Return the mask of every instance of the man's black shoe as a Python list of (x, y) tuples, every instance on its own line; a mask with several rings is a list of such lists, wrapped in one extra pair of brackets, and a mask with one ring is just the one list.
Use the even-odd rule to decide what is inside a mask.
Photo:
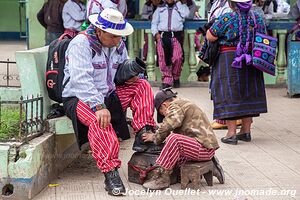
[(220, 184), (224, 184), (225, 182), (225, 176), (224, 171), (220, 164), (218, 159), (214, 156), (212, 159), (213, 165), (214, 163), (214, 168), (213, 175), (219, 180)]
[(153, 142), (148, 142), (147, 144), (146, 142), (148, 149), (147, 147), (146, 153), (154, 154), (158, 154), (158, 156), (161, 152), (164, 146), (164, 143), (163, 143), (159, 145), (157, 145)]
[(135, 137), (135, 141), (134, 142), (133, 147), (132, 149), (137, 152), (144, 152), (148, 149), (148, 145), (143, 141), (142, 136), (143, 134), (148, 132), (149, 133), (153, 132), (153, 127), (148, 125), (145, 126), (145, 127), (140, 130), (140, 131), (136, 133)]
[(142, 136), (144, 132), (143, 132), (139, 131), (141, 132), (136, 133), (134, 142), (133, 147), (132, 149), (137, 152), (144, 152), (146, 151), (148, 147), (147, 146), (142, 139)]
[(126, 191), (122, 181), (120, 177), (117, 169), (115, 169), (106, 173), (104, 173), (105, 177), (105, 189), (108, 193), (109, 195), (118, 196), (124, 195)]

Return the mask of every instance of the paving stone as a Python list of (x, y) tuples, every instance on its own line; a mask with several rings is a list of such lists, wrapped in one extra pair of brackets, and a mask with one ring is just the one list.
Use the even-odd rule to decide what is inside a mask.
[(61, 195), (63, 195), (71, 193), (79, 193), (79, 194), (83, 191), (88, 193), (92, 193), (94, 192), (92, 183), (86, 182), (82, 183), (79, 181), (75, 182), (65, 182), (56, 187), (56, 193), (57, 197)]
[(70, 191), (66, 192), (63, 194), (57, 195), (56, 200), (96, 200), (95, 195), (93, 192), (85, 191), (84, 190), (80, 192), (76, 191), (77, 192)]

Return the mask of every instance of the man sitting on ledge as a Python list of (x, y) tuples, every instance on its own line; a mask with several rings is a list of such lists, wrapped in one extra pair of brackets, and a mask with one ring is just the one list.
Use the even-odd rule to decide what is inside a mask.
[[(105, 188), (110, 195), (121, 195), (125, 193), (125, 189), (122, 181), (119, 175), (118, 169), (121, 165), (121, 161), (118, 156), (119, 152), (119, 142), (116, 134), (122, 134), (127, 128), (124, 112), (129, 106), (133, 112), (133, 118), (132, 125), (135, 132), (141, 134), (152, 129), (156, 126), (153, 117), (154, 112), (153, 93), (149, 83), (145, 80), (141, 80), (134, 76), (129, 79), (123, 84), (116, 86), (114, 81), (117, 70), (128, 58), (126, 47), (121, 37), (129, 35), (133, 32), (133, 28), (129, 23), (124, 20), (123, 15), (118, 11), (110, 8), (106, 8), (99, 14), (88, 16), (91, 24), (85, 32), (76, 36), (70, 43), (66, 52), (66, 62), (64, 72), (65, 76), (63, 81), (64, 89), (62, 94), (64, 107), (68, 116), (72, 119), (73, 124), (79, 146), (89, 141), (93, 157), (97, 163), (98, 168), (105, 174)], [(121, 117), (116, 120), (118, 125), (125, 121), (125, 127), (117, 132), (111, 123), (116, 115), (121, 113)], [(138, 144), (135, 144), (135, 148), (139, 149)]]

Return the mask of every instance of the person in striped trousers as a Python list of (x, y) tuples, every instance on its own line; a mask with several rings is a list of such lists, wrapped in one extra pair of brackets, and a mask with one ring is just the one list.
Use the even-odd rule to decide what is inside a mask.
[(170, 174), (172, 173), (172, 169), (178, 164), (180, 165), (187, 161), (205, 161), (212, 160), (215, 166), (214, 175), (219, 179), (220, 183), (224, 183), (224, 175), (223, 170), (218, 161), (214, 156), (216, 151), (219, 147), (216, 137), (213, 132), (213, 130), (205, 113), (196, 105), (188, 100), (177, 98), (177, 93), (174, 93), (169, 87), (158, 92), (155, 97), (154, 102), (155, 107), (157, 110), (158, 122), (162, 122), (155, 134), (153, 133), (147, 133), (143, 134), (143, 140), (146, 142), (150, 142), (154, 141), (155, 144), (160, 144), (165, 140), (165, 144), (156, 162), (156, 163), (161, 174), (158, 178), (148, 181), (143, 184), (144, 188), (155, 190), (167, 188), (170, 184)]
[[(118, 169), (121, 165), (121, 161), (118, 156), (119, 150), (119, 143), (117, 135), (120, 136), (128, 129), (125, 117), (124, 112), (129, 106), (133, 114), (132, 126), (135, 132), (140, 134), (147, 131), (147, 127), (157, 127), (153, 118), (154, 112), (154, 96), (150, 84), (145, 80), (139, 79), (137, 75), (127, 78), (123, 84), (117, 86), (115, 79), (117, 77), (119, 69), (128, 61), (128, 54), (121, 36), (129, 36), (133, 31), (133, 27), (127, 22), (119, 11), (109, 8), (105, 8), (101, 13), (92, 15), (89, 18), (91, 24), (87, 29), (84, 34), (79, 34), (70, 42), (66, 52), (66, 61), (64, 71), (64, 79), (63, 84), (64, 88), (62, 94), (65, 111), (72, 121), (79, 147), (86, 142), (90, 143), (91, 150), (98, 167), (105, 176), (105, 188), (110, 195), (121, 195), (126, 193), (125, 188), (119, 174)], [(112, 122), (117, 121), (117, 125), (122, 125), (122, 118), (126, 125), (119, 129), (115, 128)]]
[(183, 28), (183, 24), (185, 20), (189, 15), (190, 12), (188, 6), (186, 5), (187, 1), (183, 0), (178, 1), (176, 0), (167, 0), (162, 4), (160, 6), (159, 4), (152, 17), (151, 27), (151, 31), (156, 40), (158, 60), (159, 65), (162, 77), (162, 88), (166, 88), (172, 86), (176, 88), (180, 87), (180, 77), (182, 69), (183, 61), (183, 41), (184, 35)]

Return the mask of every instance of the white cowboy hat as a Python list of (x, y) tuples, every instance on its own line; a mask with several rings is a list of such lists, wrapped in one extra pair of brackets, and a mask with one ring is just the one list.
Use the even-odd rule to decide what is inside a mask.
[(110, 8), (105, 8), (102, 12), (98, 14), (94, 14), (89, 16), (89, 21), (95, 26), (100, 29), (110, 33), (114, 35), (122, 36), (126, 36), (132, 34), (134, 29), (131, 24), (130, 24), (125, 20), (124, 19), (123, 14), (118, 11), (114, 9)]
[(233, 2), (242, 3), (252, 1), (250, 0), (230, 0)]

